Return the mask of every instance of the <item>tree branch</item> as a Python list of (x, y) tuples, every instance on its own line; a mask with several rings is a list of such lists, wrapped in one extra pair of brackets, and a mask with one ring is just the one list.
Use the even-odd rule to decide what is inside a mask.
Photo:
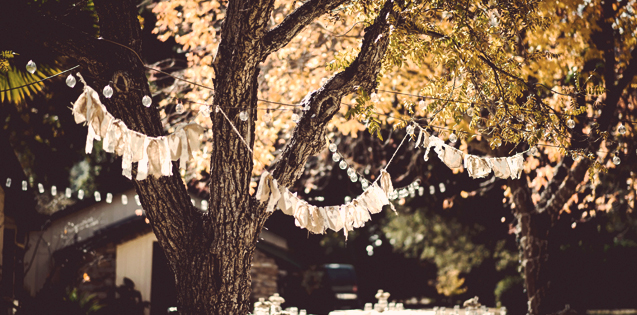
[(329, 11), (335, 9), (347, 0), (311, 0), (306, 2), (287, 16), (280, 24), (276, 26), (265, 35), (262, 42), (264, 47), (262, 57), (265, 58), (272, 52), (279, 50), (292, 40), (304, 27), (308, 25), (317, 18)]
[(361, 50), (356, 59), (343, 71), (334, 76), (321, 88), (308, 94), (303, 100), (301, 104), (310, 106), (310, 110), (306, 111), (296, 128), (293, 137), (281, 155), (280, 159), (274, 166), (273, 175), (280, 185), (290, 186), (301, 176), (305, 164), (308, 158), (323, 149), (325, 144), (325, 127), (340, 107), (342, 97), (355, 91), (357, 87), (370, 92), (376, 87), (377, 79), (381, 69), (382, 63), (389, 44), (389, 24), (387, 20), (388, 13), (393, 13), (393, 5), (392, 1), (387, 1), (373, 24), (366, 28)]
[[(577, 163), (575, 167), (568, 172), (568, 178), (563, 180), (556, 192), (546, 201), (546, 206), (537, 208), (538, 213), (547, 212), (551, 218), (555, 218), (566, 202), (575, 192), (577, 186), (581, 183), (585, 176), (590, 165), (590, 161), (588, 159), (584, 159)], [(544, 196), (542, 197), (549, 198), (548, 196)]]

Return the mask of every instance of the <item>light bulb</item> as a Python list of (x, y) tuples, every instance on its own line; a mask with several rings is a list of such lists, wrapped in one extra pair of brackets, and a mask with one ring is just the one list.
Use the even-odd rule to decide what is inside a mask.
[(334, 162), (338, 162), (342, 159), (341, 158), (340, 154), (335, 152), (334, 154), (333, 152), (332, 159)]
[(264, 122), (268, 123), (272, 120), (272, 116), (270, 112), (269, 111), (265, 113), (262, 117)]
[(567, 124), (568, 128), (573, 129), (575, 126), (575, 121), (573, 119), (569, 119), (567, 122)]
[(418, 106), (420, 110), (424, 111), (426, 108), (426, 104), (424, 100), (420, 100), (418, 103)]
[(31, 60), (27, 63), (26, 68), (26, 69), (29, 73), (33, 74), (37, 69), (36, 63)]
[(457, 135), (456, 137), (455, 133), (452, 133), (449, 137), (449, 141), (452, 143), (456, 143), (457, 141)]
[(76, 81), (75, 77), (71, 74), (66, 78), (66, 84), (71, 88), (72, 88), (76, 85)]
[(43, 184), (39, 183), (38, 184), (38, 189), (39, 193), (44, 193), (44, 188)]
[(411, 125), (410, 125), (406, 127), (406, 133), (409, 135), (413, 135), (414, 133), (414, 127)]
[(247, 111), (241, 111), (239, 115), (240, 120), (245, 121), (249, 120), (248, 119), (248, 116)]
[(352, 182), (356, 182), (358, 180), (358, 176), (355, 174), (351, 176), (350, 175), (350, 179)]
[(185, 111), (185, 109), (183, 105), (184, 104), (178, 103), (175, 108), (176, 113), (179, 114), (183, 114)]
[(210, 107), (207, 105), (201, 105), (199, 108), (199, 112), (202, 116), (207, 117), (211, 116), (210, 115)]
[(113, 94), (113, 89), (109, 86), (111, 85), (108, 85), (103, 88), (103, 93), (104, 97), (109, 98), (111, 98)]
[(380, 102), (380, 99), (378, 95), (375, 92), (370, 95), (371, 102), (376, 103)]
[(502, 142), (500, 138), (499, 137), (495, 137), (493, 141), (493, 143), (496, 147), (500, 147), (502, 144)]
[(349, 167), (351, 168), (348, 168), (347, 173), (348, 177), (349, 175), (350, 177), (355, 175), (356, 173), (356, 172), (353, 168)]
[(54, 184), (51, 188), (51, 194), (52, 196), (56, 196), (57, 194), (57, 188)]
[(150, 96), (146, 95), (144, 95), (142, 99), (142, 104), (146, 107), (150, 107), (151, 103), (152, 105), (152, 100)]
[(99, 191), (95, 191), (94, 196), (96, 202), (100, 202), (101, 200), (101, 193), (100, 195)]
[(369, 184), (369, 183), (370, 182), (365, 179), (361, 179), (360, 181), (362, 189), (364, 190), (368, 188)]
[(347, 168), (348, 166), (347, 162), (345, 160), (341, 160), (339, 163), (339, 168), (343, 169), (343, 170)]
[(106, 203), (110, 203), (108, 204), (112, 203), (113, 198), (112, 193), (107, 193), (106, 198)]
[(12, 182), (11, 178), (7, 178), (6, 183), (6, 187), (10, 187)]
[(620, 135), (625, 135), (627, 131), (626, 127), (622, 124), (619, 125), (617, 130)]
[(79, 191), (78, 189), (78, 198), (79, 200), (83, 200), (84, 196), (84, 191), (80, 189)]
[(466, 112), (467, 115), (471, 117), (473, 116), (475, 112), (473, 108), (471, 107), (469, 107)]
[(122, 195), (121, 197), (121, 201), (123, 205), (127, 205), (128, 201), (127, 195)]
[(615, 155), (612, 160), (615, 165), (619, 165), (621, 162), (621, 160), (619, 156)]
[(338, 151), (337, 150), (337, 145), (334, 143), (330, 143), (328, 147), (329, 151), (334, 152)]
[(71, 198), (72, 194), (72, 192), (71, 188), (68, 188), (68, 186), (65, 190), (65, 196), (67, 199)]
[(293, 115), (292, 113), (291, 119), (294, 123), (298, 123), (300, 120), (299, 115), (295, 113)]
[(28, 181), (24, 180), (22, 182), (22, 190), (25, 191), (27, 190), (27, 182)]

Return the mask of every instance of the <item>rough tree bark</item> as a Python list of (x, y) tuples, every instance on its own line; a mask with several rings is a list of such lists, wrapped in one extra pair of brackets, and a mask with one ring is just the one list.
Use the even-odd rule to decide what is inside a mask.
[[(214, 106), (222, 109), (248, 144), (249, 149), (223, 116), (213, 109), (211, 116), (213, 123), (213, 148), (211, 160), (210, 210), (204, 213), (193, 207), (177, 169), (177, 163), (173, 163), (174, 176), (133, 181), (154, 232), (174, 272), (178, 294), (178, 309), (181, 314), (246, 314), (250, 312), (250, 266), (258, 235), (269, 213), (248, 194), (253, 164), (251, 151), (254, 141), (259, 65), (271, 53), (283, 47), (307, 25), (320, 16), (342, 4), (346, 0), (310, 0), (291, 13), (282, 23), (268, 31), (274, 0), (245, 1), (229, 1), (221, 33), (221, 41), (213, 65), (216, 72)], [(30, 8), (16, 3), (16, 11), (1, 16), (6, 29), (22, 29), (18, 34), (34, 39), (41, 38), (51, 42), (54, 50), (77, 61), (82, 67), (82, 72), (90, 85), (98, 90), (110, 82), (115, 91), (113, 98), (101, 100), (115, 117), (123, 120), (130, 129), (152, 136), (164, 135), (156, 106), (146, 108), (139, 104), (143, 96), (150, 94), (141, 55), (140, 29), (135, 0), (95, 0), (95, 8), (99, 17), (100, 34), (106, 41), (92, 38), (51, 18), (41, 17), (27, 23), (20, 18), (29, 14)], [(287, 147), (275, 167), (274, 175), (281, 185), (289, 186), (298, 179), (308, 158), (324, 146), (325, 127), (340, 105), (341, 98), (359, 87), (369, 92), (373, 90), (390, 37), (380, 35), (389, 33), (388, 13), (392, 13), (392, 4), (388, 1), (373, 24), (367, 28), (359, 56), (348, 68), (335, 76), (322, 88), (308, 94), (304, 101), (311, 108), (298, 125)], [(238, 118), (240, 111), (248, 111), (250, 119), (244, 123)]]

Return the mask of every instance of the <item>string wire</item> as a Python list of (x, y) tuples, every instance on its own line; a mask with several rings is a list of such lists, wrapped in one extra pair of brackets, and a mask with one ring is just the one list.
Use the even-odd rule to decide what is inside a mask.
[(30, 83), (15, 87), (12, 87), (4, 90), (0, 90), (0, 93), (2, 93), (17, 89), (20, 89), (26, 87), (45, 81), (53, 78), (80, 67), (81, 66), (77, 65), (69, 69), (59, 72), (56, 74), (47, 77), (37, 81), (31, 82)]

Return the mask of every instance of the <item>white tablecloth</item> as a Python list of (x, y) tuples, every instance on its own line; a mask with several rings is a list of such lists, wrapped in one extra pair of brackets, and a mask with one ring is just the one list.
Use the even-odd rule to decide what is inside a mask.
[(412, 310), (392, 311), (388, 311), (380, 313), (375, 311), (351, 310), (339, 310), (337, 311), (333, 311), (328, 314), (331, 315), (432, 315), (434, 314), (433, 310)]

